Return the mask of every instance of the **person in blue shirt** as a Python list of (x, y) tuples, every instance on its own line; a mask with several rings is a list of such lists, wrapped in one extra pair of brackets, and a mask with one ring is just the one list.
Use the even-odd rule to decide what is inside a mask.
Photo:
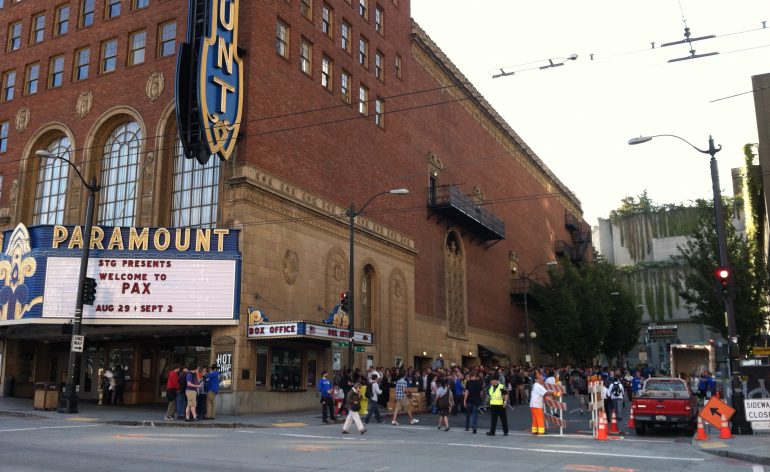
[(333, 386), (329, 379), (329, 375), (328, 371), (324, 370), (317, 384), (317, 390), (320, 394), (321, 398), (322, 418), (324, 423), (329, 423), (329, 419), (333, 422), (337, 421), (334, 415)]
[(641, 375), (639, 371), (636, 371), (632, 379), (631, 384), (631, 389), (634, 397), (638, 396), (642, 388), (643, 381)]
[(206, 381), (207, 390), (206, 399), (205, 419), (215, 419), (215, 401), (220, 385), (220, 369), (218, 365), (214, 364), (211, 367), (211, 371), (207, 374)]
[(707, 390), (707, 397), (709, 398), (713, 396), (716, 396), (717, 392), (717, 385), (715, 377), (708, 371), (704, 371), (704, 377), (706, 378)]

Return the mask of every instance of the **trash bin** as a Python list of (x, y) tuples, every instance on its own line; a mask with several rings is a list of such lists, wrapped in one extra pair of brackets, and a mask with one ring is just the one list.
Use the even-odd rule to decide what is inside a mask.
[(52, 410), (58, 408), (59, 394), (57, 384), (53, 382), (38, 382), (34, 384), (33, 408), (37, 410)]

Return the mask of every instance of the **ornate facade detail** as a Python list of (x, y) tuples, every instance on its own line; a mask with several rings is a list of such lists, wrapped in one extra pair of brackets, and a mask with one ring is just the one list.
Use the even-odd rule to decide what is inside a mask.
[(518, 273), (517, 275), (518, 267), (518, 256), (515, 251), (511, 250), (509, 253), (509, 275), (511, 280), (518, 278)]
[(9, 201), (13, 206), (15, 203), (17, 198), (18, 190), (18, 186), (19, 184), (18, 179), (14, 179), (11, 184), (10, 188), (9, 197)]
[(326, 307), (330, 308), (339, 303), (340, 293), (347, 291), (347, 259), (344, 253), (338, 248), (333, 248), (328, 253), (326, 259), (326, 272), (325, 276), (326, 294), (324, 302)]
[(146, 93), (149, 100), (153, 102), (157, 101), (163, 92), (165, 87), (165, 78), (163, 73), (155, 71), (148, 78), (146, 86)]
[(31, 117), (29, 108), (25, 107), (19, 109), (16, 115), (15, 122), (15, 128), (17, 132), (22, 133), (25, 131), (29, 123)]
[(409, 353), (406, 352), (407, 346), (407, 303), (406, 282), (403, 275), (397, 271), (393, 271), (390, 276), (389, 302), (390, 310), (390, 342), (392, 355), (405, 359), (409, 358)]
[(93, 105), (93, 93), (90, 91), (85, 91), (80, 93), (77, 99), (76, 104), (76, 113), (80, 118), (84, 118), (90, 111)]
[(284, 253), (282, 262), (284, 279), (288, 285), (292, 285), (296, 282), (299, 270), (299, 260), (296, 251), (290, 249), (286, 249)]
[(473, 191), (473, 195), (474, 199), (477, 204), (483, 204), (485, 201), (485, 195), (481, 188), (477, 186), (474, 186)]
[(465, 337), (467, 330), (465, 267), (464, 256), (456, 236), (454, 233), (450, 233), (447, 238), (445, 249), (445, 277), (446, 305), (448, 325), (448, 332), (450, 336), (461, 337)]
[(427, 156), (427, 158), (429, 165), (439, 171), (443, 170), (444, 169), (444, 165), (443, 163), (437, 155), (433, 152), (429, 152)]
[(155, 157), (153, 152), (147, 152), (142, 168), (143, 170), (143, 176), (145, 183), (144, 188), (147, 190), (143, 193), (147, 194), (151, 189), (151, 183), (154, 177), (154, 159)]

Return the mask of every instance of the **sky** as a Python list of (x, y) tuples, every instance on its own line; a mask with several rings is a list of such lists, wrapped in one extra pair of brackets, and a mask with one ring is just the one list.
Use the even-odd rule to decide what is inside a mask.
[[(758, 141), (751, 76), (770, 73), (770, 2), (766, 0), (589, 0), (411, 0), (411, 14), (415, 20), (529, 146), (580, 200), (586, 221), (595, 226), (599, 217), (606, 218), (625, 196), (637, 196), (646, 190), (655, 203), (686, 203), (698, 198), (712, 198), (709, 158), (676, 139), (660, 137), (642, 145), (628, 146), (628, 139), (639, 135), (675, 134), (704, 150), (710, 134), (723, 149), (717, 154), (722, 192), (732, 194), (731, 168), (743, 166), (743, 145)], [(718, 55), (671, 63), (667, 60), (691, 55), (687, 43), (660, 48), (660, 44), (684, 39), (684, 18), (693, 38), (715, 34), (716, 38), (692, 42), (697, 54), (719, 51)], [(579, 57), (561, 67), (538, 69), (552, 59), (559, 63), (574, 53)], [(514, 75), (492, 78), (501, 69)]]

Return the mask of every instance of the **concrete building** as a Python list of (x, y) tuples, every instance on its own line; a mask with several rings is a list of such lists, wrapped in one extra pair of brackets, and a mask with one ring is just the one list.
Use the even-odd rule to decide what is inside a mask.
[[(236, 85), (243, 115), (229, 129), (238, 126), (237, 143), (226, 161), (213, 156), (204, 166), (184, 157), (178, 134), (174, 88), (177, 46), (186, 38), (188, 2), (182, 0), (8, 1), (0, 9), (3, 93), (0, 105), (0, 214), (7, 264), (30, 268), (21, 279), (6, 272), (5, 287), (28, 298), (3, 301), (1, 371), (9, 395), (30, 396), (35, 381), (63, 382), (68, 373), (68, 312), (76, 279), (88, 193), (74, 170), (58, 159), (34, 157), (39, 149), (71, 160), (87, 181), (94, 177), (102, 187), (96, 198), (96, 229), (88, 275), (99, 281), (95, 306), (84, 309), (85, 350), (80, 382), (80, 398), (97, 398), (100, 369), (120, 365), (126, 372), (125, 402), (163, 402), (166, 375), (171, 364), (220, 364), (227, 375), (218, 401), (224, 412), (299, 409), (318, 404), (313, 386), (323, 370), (341, 369), (348, 364), (347, 322), (335, 309), (348, 285), (348, 207), (360, 208), (372, 197), (388, 189), (409, 188), (408, 196), (381, 195), (355, 219), (355, 367), (501, 364), (523, 360), (523, 315), (516, 269), (527, 272), (562, 253), (580, 261), (590, 253), (590, 239), (578, 199), (505, 122), (410, 16), (409, 0), (252, 0), (209, 0), (234, 36), (217, 52), (221, 71), (234, 65), (244, 79)], [(128, 276), (152, 280), (152, 287), (124, 286)], [(222, 84), (222, 109), (234, 92)]]

